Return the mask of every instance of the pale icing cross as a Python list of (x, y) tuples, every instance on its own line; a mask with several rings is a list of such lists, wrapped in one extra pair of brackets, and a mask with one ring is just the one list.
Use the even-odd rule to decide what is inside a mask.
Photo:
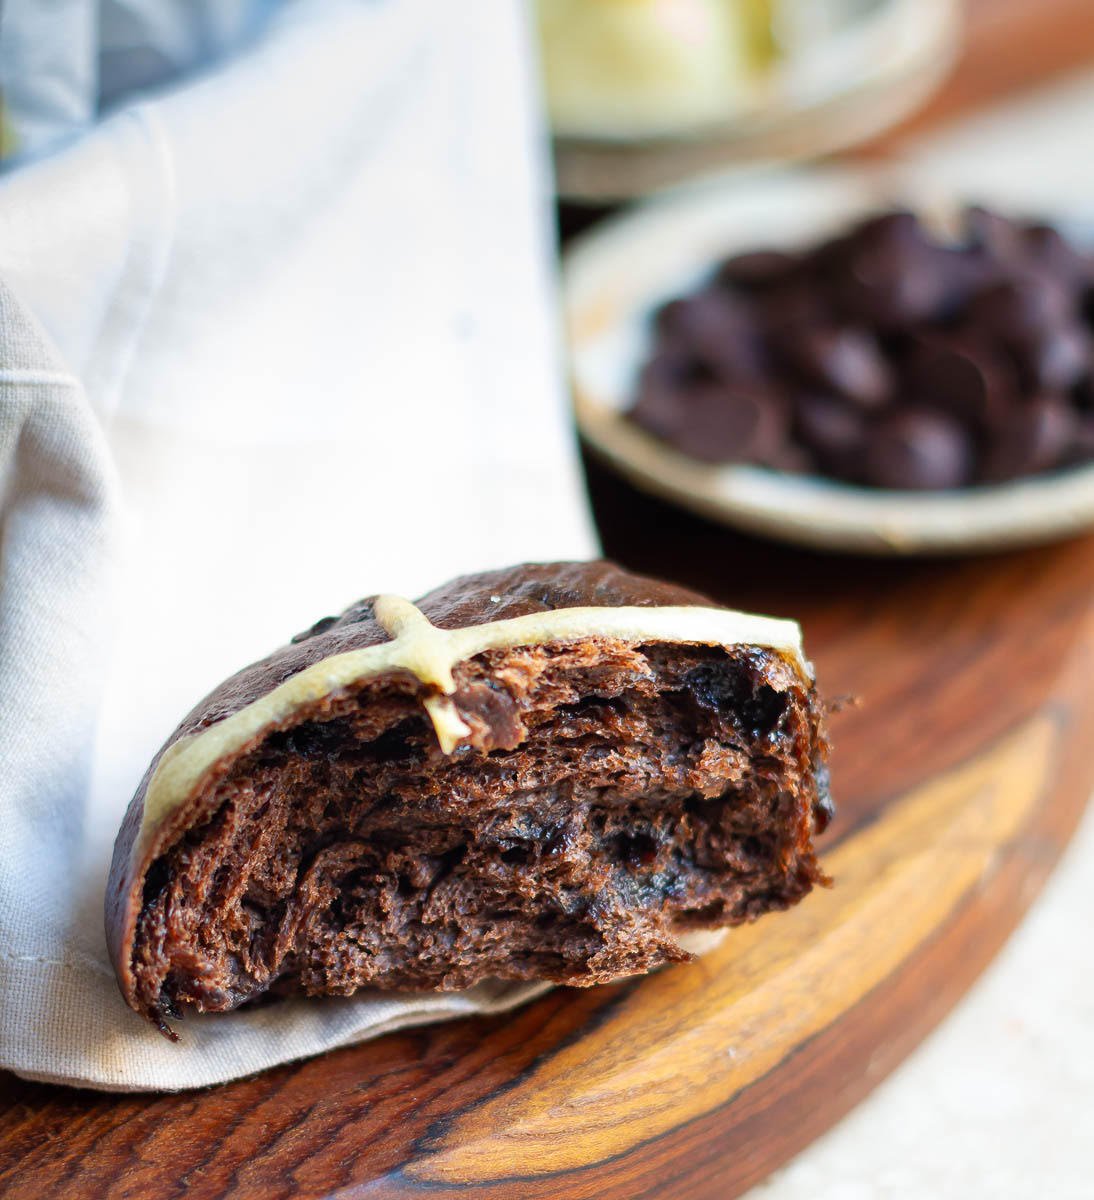
[(146, 790), (141, 837), (133, 846), (143, 848), (165, 817), (198, 792), (210, 771), (259, 740), (268, 728), (289, 726), (296, 713), (334, 693), (380, 675), (400, 671), (412, 673), (428, 690), (422, 702), (444, 752), (449, 755), (471, 731), (461, 718), (451, 698), (456, 689), (453, 667), (489, 650), (602, 638), (633, 643), (669, 643), (730, 646), (749, 645), (775, 650), (791, 660), (807, 683), (811, 683), (812, 669), (803, 656), (800, 629), (795, 622), (719, 608), (696, 606), (573, 607), (540, 612), (448, 630), (435, 627), (415, 604), (395, 595), (380, 595), (374, 602), (375, 618), (392, 640), (327, 657), (286, 679), (282, 684), (224, 719), (191, 736), (179, 739), (165, 751)]

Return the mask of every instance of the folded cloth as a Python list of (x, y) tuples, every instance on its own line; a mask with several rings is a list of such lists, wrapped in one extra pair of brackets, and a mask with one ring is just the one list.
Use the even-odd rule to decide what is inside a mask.
[(287, 4), (248, 51), (219, 70), (121, 111), (50, 157), (16, 168), (0, 180), (0, 767), (0, 1064), (30, 1078), (114, 1090), (169, 1090), (211, 1084), (407, 1025), (523, 1003), (537, 987), (494, 985), (455, 995), (360, 995), (187, 1020), (172, 1046), (123, 1005), (106, 959), (101, 905), (112, 840), (145, 765), (181, 715), (222, 677), (362, 594), (383, 590), (413, 595), (454, 574), (525, 559), (584, 556), (592, 549), (555, 355), (546, 213), (520, 5), (475, 0), (444, 7), (421, 0)]
[(186, 72), (239, 49), (262, 29), (278, 0), (49, 0), (5, 0), (0, 48), (0, 159), (12, 160), (42, 153), (89, 127), (99, 113), (137, 89), (174, 79)]

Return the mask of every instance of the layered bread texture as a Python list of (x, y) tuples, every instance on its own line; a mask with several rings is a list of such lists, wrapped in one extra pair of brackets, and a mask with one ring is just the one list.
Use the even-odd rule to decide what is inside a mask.
[(630, 574), (607, 562), (527, 565), (458, 579), (412, 604), (389, 596), (365, 599), (225, 682), (188, 716), (149, 768), (118, 837), (107, 895), (107, 933), (121, 990), (129, 1005), (164, 1030), (187, 1009), (220, 1013), (276, 994), (349, 995), (362, 988), (453, 990), (492, 978), (592, 985), (686, 959), (692, 934), (735, 925), (798, 902), (822, 877), (812, 840), (829, 818), (822, 711), (792, 623), (732, 613), (691, 592)]

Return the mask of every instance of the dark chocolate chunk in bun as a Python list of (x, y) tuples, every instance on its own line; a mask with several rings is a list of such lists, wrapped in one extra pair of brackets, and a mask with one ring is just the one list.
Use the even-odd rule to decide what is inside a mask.
[(133, 799), (115, 847), (106, 903), (106, 933), (126, 1003), (163, 1029), (186, 1009), (219, 1013), (272, 994), (348, 995), (360, 988), (459, 990), (487, 978), (593, 985), (688, 958), (695, 934), (740, 923), (799, 901), (822, 877), (812, 837), (828, 818), (821, 709), (794, 623), (720, 609), (695, 593), (597, 562), (527, 565), (457, 579), (414, 603), (386, 595), (362, 601), (229, 679), (194, 709), (159, 753)]

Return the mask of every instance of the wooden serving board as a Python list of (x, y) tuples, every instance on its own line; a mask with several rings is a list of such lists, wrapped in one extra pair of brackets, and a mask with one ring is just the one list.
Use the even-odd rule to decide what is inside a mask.
[(120, 1097), (0, 1080), (0, 1194), (6, 1197), (399, 1197), (733, 1197), (847, 1113), (940, 1020), (994, 954), (1048, 876), (1094, 784), (1094, 538), (1002, 557), (947, 563), (842, 560), (777, 549), (728, 533), (640, 496), (592, 465), (591, 484), (608, 553), (635, 567), (679, 578), (730, 602), (799, 617), (825, 693), (858, 697), (832, 719), (834, 788), (840, 814), (823, 841), (824, 861), (837, 882), (793, 910), (735, 932), (708, 958), (640, 980), (583, 991), (558, 990), (516, 1013), (400, 1034), (215, 1089), (184, 1095)]

